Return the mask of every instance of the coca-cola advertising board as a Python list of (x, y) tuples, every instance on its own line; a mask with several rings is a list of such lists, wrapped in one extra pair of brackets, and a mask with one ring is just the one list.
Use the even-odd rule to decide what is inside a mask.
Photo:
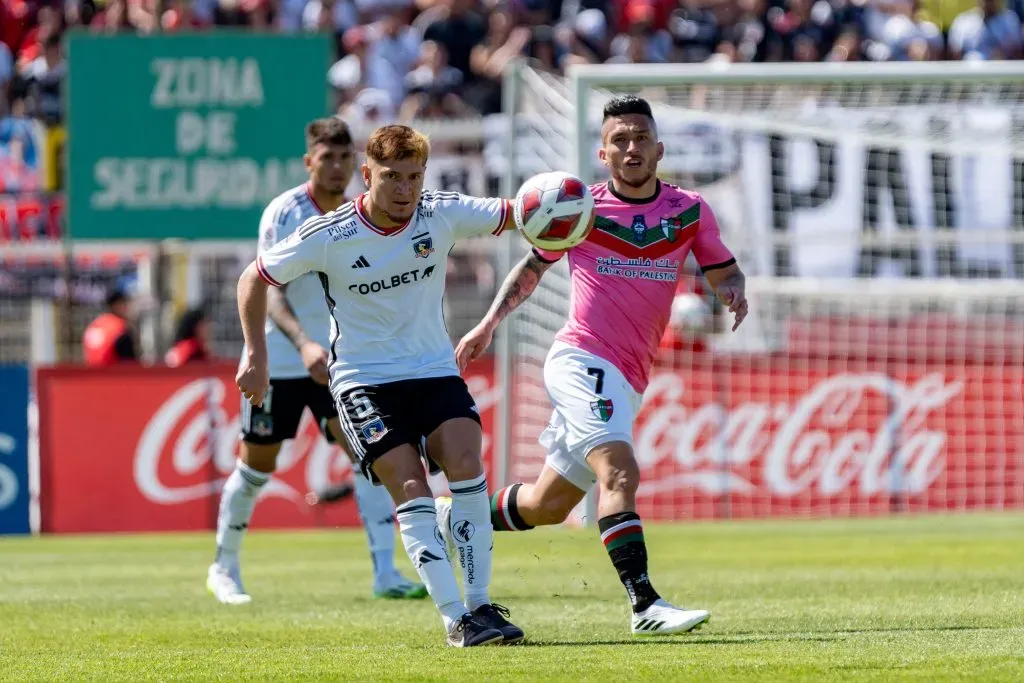
[[(220, 491), (237, 458), (240, 402), (234, 383), (235, 363), (175, 368), (41, 368), (37, 376), (40, 417), (41, 502), (43, 532), (95, 532), (196, 530), (214, 528)], [(358, 516), (352, 497), (335, 505), (311, 507), (305, 503), (305, 493), (352, 477), (350, 462), (341, 450), (325, 442), (307, 411), (296, 439), (286, 442), (277, 462), (277, 471), (263, 491), (252, 521), (253, 528), (287, 528), (359, 525)], [(484, 427), (485, 459), (489, 460), (496, 397), (491, 362), (477, 364), (466, 380), (478, 404)]]
[(707, 357), (684, 370), (664, 369), (655, 371), (635, 428), (635, 447), (642, 471), (639, 511), (644, 518), (747, 517), (878, 514), (895, 510), (926, 511), (1024, 507), (1024, 368), (1018, 363), (910, 362), (781, 354), (730, 359)]

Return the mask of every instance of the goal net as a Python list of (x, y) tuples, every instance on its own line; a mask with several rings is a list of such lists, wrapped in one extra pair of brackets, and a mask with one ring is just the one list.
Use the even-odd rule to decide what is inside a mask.
[[(521, 66), (509, 73), (507, 103), (513, 119), (511, 179), (543, 170), (574, 170), (590, 183), (608, 179), (597, 161), (602, 106), (612, 96), (631, 92), (651, 101), (666, 154), (658, 170), (663, 180), (699, 190), (716, 213), (726, 242), (747, 274), (751, 315), (738, 332), (708, 292), (695, 263), (686, 263), (673, 312), (675, 324), (665, 337), (634, 433), (641, 467), (640, 514), (655, 519), (790, 515), (852, 515), (910, 511), (1024, 507), (1024, 113), (1024, 66), (1011, 63), (945, 64), (601, 66), (576, 68), (565, 82)], [(536, 439), (551, 413), (539, 369), (568, 306), (567, 272), (562, 264), (511, 320), (500, 353), (507, 389), (504, 471), (512, 482), (536, 477), (545, 456)]]

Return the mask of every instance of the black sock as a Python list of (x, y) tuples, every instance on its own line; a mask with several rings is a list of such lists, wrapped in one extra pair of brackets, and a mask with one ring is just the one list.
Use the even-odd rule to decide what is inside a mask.
[(525, 523), (518, 510), (517, 501), (518, 492), (522, 485), (521, 482), (499, 490), (491, 496), (491, 517), (492, 525), (495, 531), (526, 530), (535, 528)]
[(648, 560), (640, 517), (634, 512), (623, 512), (598, 519), (602, 541), (631, 601), (634, 614), (645, 610), (660, 597), (651, 584), (648, 575)]

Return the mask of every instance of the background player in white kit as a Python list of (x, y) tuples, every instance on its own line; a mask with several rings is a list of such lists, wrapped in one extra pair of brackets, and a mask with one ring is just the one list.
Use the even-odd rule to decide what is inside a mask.
[[(241, 541), (253, 513), (257, 496), (272, 474), (282, 442), (295, 436), (304, 410), (309, 407), (327, 440), (346, 447), (327, 373), (330, 315), (318, 275), (310, 273), (269, 294), (266, 331), (270, 384), (262, 406), (255, 407), (242, 399), (241, 457), (223, 489), (217, 527), (217, 557), (208, 572), (207, 587), (222, 603), (239, 604), (251, 601), (241, 581), (239, 553)], [(309, 181), (278, 196), (266, 208), (260, 221), (258, 250), (261, 254), (289, 236), (308, 219), (335, 210), (344, 200), (344, 193), (357, 164), (349, 127), (343, 120), (333, 117), (316, 120), (307, 125), (305, 162), (310, 176)], [(358, 509), (367, 533), (374, 571), (373, 592), (379, 598), (422, 598), (427, 596), (425, 587), (402, 576), (394, 565), (395, 535), (393, 505), (387, 490), (374, 486), (357, 470), (354, 479)]]
[[(536, 483), (505, 487), (492, 495), (492, 524), (497, 530), (524, 531), (539, 525), (560, 524), (595, 483), (599, 485), (598, 522), (602, 541), (631, 601), (631, 631), (639, 636), (687, 632), (709, 620), (708, 610), (677, 608), (659, 597), (648, 576), (647, 548), (635, 503), (641, 473), (633, 451), (633, 424), (659, 344), (668, 322), (679, 275), (689, 252), (693, 253), (718, 296), (734, 315), (737, 327), (747, 314), (743, 274), (721, 240), (713, 212), (699, 195), (662, 182), (655, 176), (663, 151), (648, 102), (626, 95), (612, 100), (605, 106), (599, 157), (611, 173), (611, 182), (590, 186), (595, 200), (595, 225), (584, 242), (567, 251), (572, 285), (569, 319), (557, 336), (544, 364), (544, 382), (555, 411), (540, 440), (549, 453)], [(461, 340), (456, 351), (460, 369), (486, 349), (498, 324), (534, 291), (543, 273), (564, 254), (533, 250), (509, 275), (485, 319)], [(449, 512), (445, 498), (437, 499), (442, 528)]]
[[(278, 286), (311, 273), (318, 273), (331, 314), (331, 390), (337, 401), (346, 435), (366, 475), (383, 484), (394, 498), (403, 544), (441, 614), (449, 644), (461, 647), (519, 641), (524, 633), (506, 619), (507, 610), (489, 601), (493, 533), (482, 456), (482, 434), (478, 410), (459, 372), (442, 312), (447, 255), (457, 240), (502, 232), (510, 221), (511, 209), (507, 200), (466, 197), (452, 192), (422, 192), (429, 145), (425, 137), (407, 126), (393, 125), (380, 128), (368, 139), (362, 174), (368, 192), (324, 217), (307, 221), (292, 236), (263, 252), (239, 280), (239, 310), (248, 350), (238, 374), (238, 388), (256, 407), (265, 401), (269, 384), (266, 343), (263, 330), (268, 285)], [(445, 470), (452, 493), (451, 518), (465, 593), (464, 603), (440, 532), (420, 450), (425, 436), (427, 457)]]

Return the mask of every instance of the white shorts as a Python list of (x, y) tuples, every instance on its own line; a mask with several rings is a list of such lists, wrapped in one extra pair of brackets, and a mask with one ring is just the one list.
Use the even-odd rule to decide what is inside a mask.
[(633, 423), (643, 396), (635, 391), (618, 368), (605, 359), (560, 341), (556, 341), (547, 356), (544, 367), (544, 378), (546, 389), (554, 408), (550, 423), (540, 436), (540, 442), (547, 450), (546, 464), (575, 486), (586, 492), (596, 483), (596, 476), (586, 457), (593, 448), (616, 440), (633, 444)]

